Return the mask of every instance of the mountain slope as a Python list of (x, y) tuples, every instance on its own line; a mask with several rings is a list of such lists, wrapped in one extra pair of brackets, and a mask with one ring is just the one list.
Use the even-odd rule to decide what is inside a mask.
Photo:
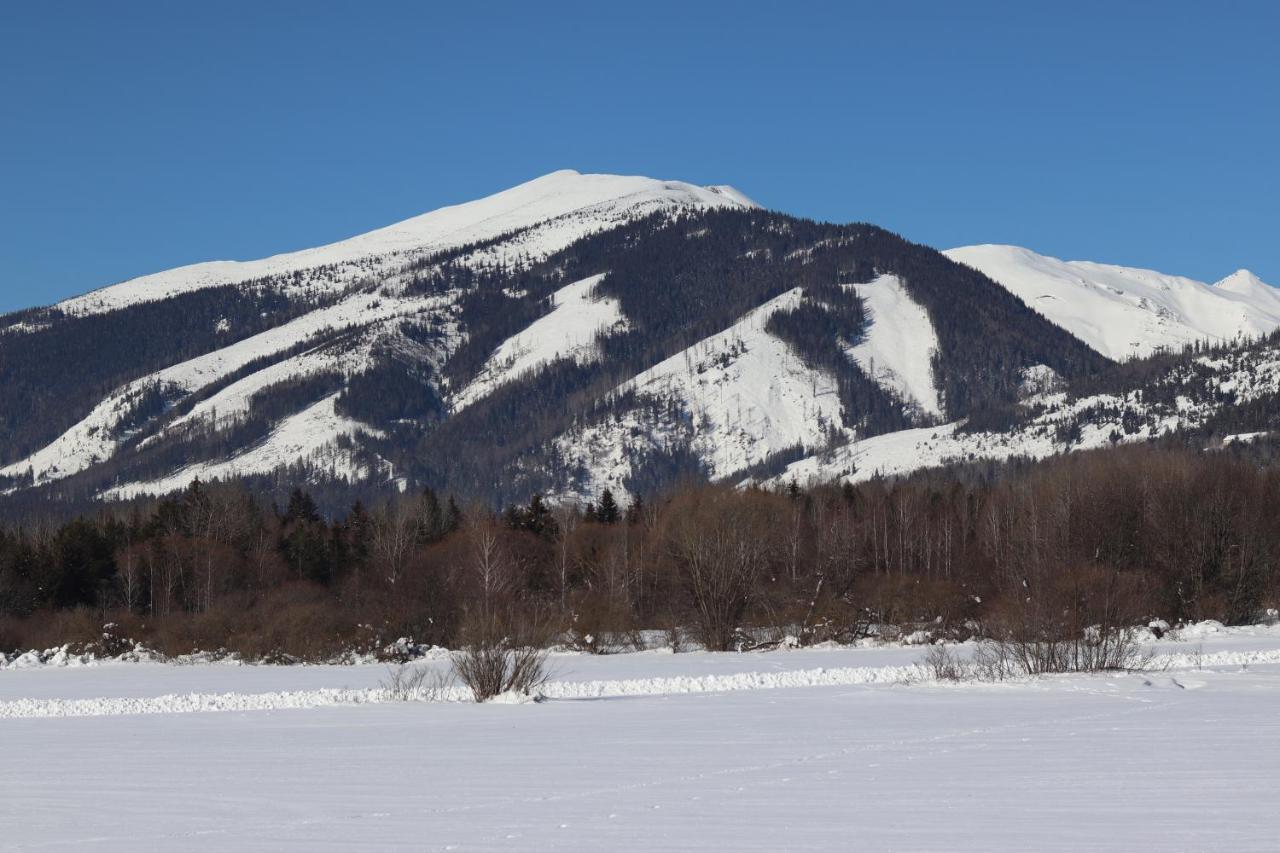
[(940, 348), (927, 311), (912, 299), (900, 280), (890, 275), (884, 275), (869, 283), (852, 285), (858, 296), (862, 298), (871, 318), (867, 333), (861, 341), (850, 349), (850, 354), (868, 375), (920, 409), (926, 415), (936, 417), (942, 414), (940, 395), (933, 373), (933, 361)]
[(947, 257), (983, 272), (1040, 313), (1112, 360), (1149, 356), (1158, 349), (1176, 349), (1198, 341), (1223, 342), (1243, 336), (1256, 337), (1280, 327), (1280, 295), (1243, 269), (1214, 287), (1194, 280), (1147, 270), (1078, 261), (1062, 261), (1015, 246), (979, 245), (946, 250)]
[(13, 411), (34, 400), (46, 414), (9, 421), (0, 477), (12, 500), (83, 499), (169, 492), (196, 478), (263, 477), (274, 485), (300, 480), (337, 489), (431, 486), (498, 503), (532, 492), (591, 493), (611, 483), (622, 489), (652, 489), (681, 476), (737, 477), (834, 444), (953, 417), (1013, 398), (1028, 368), (1078, 376), (1106, 363), (986, 278), (929, 250), (869, 225), (833, 226), (760, 211), (738, 191), (643, 179), (557, 173), (487, 199), (430, 214), (332, 246), (243, 264), (198, 265), (140, 279), (55, 306), (5, 318), (10, 332), (0, 336), (0, 395)]
[(598, 274), (564, 286), (549, 297), (552, 310), (502, 342), (487, 359), (479, 374), (452, 397), (453, 410), (457, 411), (487, 395), (501, 385), (559, 359), (570, 358), (582, 362), (598, 360), (600, 354), (595, 343), (596, 337), (625, 327), (625, 319), (616, 300), (596, 296), (594, 290), (605, 275)]
[[(435, 325), (452, 323), (456, 293), (442, 297), (412, 290), (421, 273), (447, 258), (477, 269), (529, 265), (592, 233), (619, 226), (657, 211), (754, 206), (744, 195), (728, 187), (701, 188), (675, 181), (557, 172), (479, 201), (437, 211), (341, 243), (253, 262), (220, 262), (185, 267), (113, 286), (54, 306), (0, 318), (0, 464), (0, 476), (66, 476), (105, 458), (121, 441), (119, 426), (134, 417), (136, 405), (152, 388), (186, 398), (258, 363), (262, 366), (309, 342), (318, 347), (349, 331), (363, 331), (364, 358), (346, 357), (346, 370), (369, 363), (368, 343), (375, 334), (392, 334), (406, 319), (428, 317)], [(50, 376), (51, 368), (64, 363), (65, 375)]]
[(996, 426), (959, 422), (933, 427), (903, 430), (836, 447), (796, 460), (770, 480), (774, 485), (835, 481), (861, 481), (880, 476), (895, 476), (930, 467), (1019, 458), (1040, 459), (1061, 453), (1157, 439), (1181, 434), (1196, 447), (1214, 447), (1280, 432), (1280, 332), (1258, 341), (1229, 346), (1202, 354), (1192, 353), (1124, 365), (1069, 386), (1031, 394), (1010, 409), (1008, 422)]

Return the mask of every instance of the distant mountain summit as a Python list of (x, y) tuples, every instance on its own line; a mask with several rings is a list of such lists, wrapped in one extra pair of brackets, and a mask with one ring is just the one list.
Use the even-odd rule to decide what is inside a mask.
[(1220, 342), (1268, 333), (1280, 325), (1280, 294), (1243, 269), (1213, 285), (1149, 270), (1079, 261), (1061, 261), (1017, 246), (979, 245), (946, 250), (945, 255), (985, 273), (1040, 313), (1111, 359), (1145, 357), (1160, 349), (1177, 348), (1200, 341)]
[[(1064, 382), (1101, 381), (1116, 360), (1206, 340), (1218, 342), (1270, 332), (1280, 324), (1280, 298), (1243, 270), (1213, 286), (1147, 271), (1050, 259), (1016, 247), (977, 246), (940, 253), (868, 224), (828, 225), (763, 210), (733, 187), (560, 171), (474, 202), (447, 207), (337, 243), (259, 260), (206, 262), (134, 279), (59, 304), (0, 317), (0, 488), (10, 509), (174, 492), (195, 479), (247, 478), (272, 491), (303, 482), (331, 501), (427, 486), (496, 504), (541, 494), (590, 496), (605, 488), (644, 494), (689, 477), (739, 482), (788, 476), (865, 476), (881, 468), (899, 471), (951, 458), (919, 444), (930, 436), (967, 434), (979, 423), (1013, 437), (1026, 427), (1009, 412)], [(1072, 446), (1066, 435), (1037, 441), (1036, 454)], [(964, 441), (950, 449), (980, 459), (984, 444)], [(1026, 444), (1009, 439), (995, 455), (1010, 455)]]

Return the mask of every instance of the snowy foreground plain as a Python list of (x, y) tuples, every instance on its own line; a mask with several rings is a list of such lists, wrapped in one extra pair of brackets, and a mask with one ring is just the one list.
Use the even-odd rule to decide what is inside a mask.
[(388, 672), (380, 665), (287, 667), (130, 663), (0, 670), (0, 849), (191, 850), (1234, 850), (1280, 850), (1280, 627), (1208, 631), (1154, 648), (1163, 668), (1149, 673), (1058, 677), (998, 684), (901, 683), (924, 653), (920, 647), (848, 648), (742, 654), (555, 655), (548, 702), (522, 704), (389, 702), (377, 688)]

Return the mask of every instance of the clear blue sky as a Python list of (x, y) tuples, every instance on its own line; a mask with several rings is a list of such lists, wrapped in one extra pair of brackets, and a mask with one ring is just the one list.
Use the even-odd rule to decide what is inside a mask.
[(518, 3), (72, 3), (51, 1), (7, 4), (0, 41), (0, 311), (43, 303), (140, 274), (200, 260), (255, 257), (327, 242), (564, 168), (733, 184), (768, 206), (820, 219), (872, 221), (938, 247), (980, 242), (1012, 242), (1058, 256), (1138, 265), (1213, 280), (1243, 265), (1280, 285), (1280, 14), (1275, 3), (745, 3)]

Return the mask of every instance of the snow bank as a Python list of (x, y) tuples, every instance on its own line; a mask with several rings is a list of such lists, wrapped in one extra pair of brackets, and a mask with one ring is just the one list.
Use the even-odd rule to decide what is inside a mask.
[[(714, 675), (548, 682), (539, 693), (540, 698), (556, 700), (580, 700), (822, 687), (912, 684), (936, 682), (923, 665), (914, 664), (893, 666), (827, 668)], [(322, 689), (245, 694), (232, 692), (173, 694), (154, 697), (70, 699), (19, 699), (0, 702), (0, 719), (234, 712), (297, 709), (386, 703), (400, 701), (385, 687), (358, 689)], [(1152, 661), (1155, 670), (1195, 669), (1280, 663), (1280, 648), (1267, 650), (1174, 653), (1159, 655)], [(426, 701), (469, 702), (470, 692), (459, 686), (422, 693), (421, 698)], [(507, 696), (501, 704), (519, 704), (514, 697)]]

